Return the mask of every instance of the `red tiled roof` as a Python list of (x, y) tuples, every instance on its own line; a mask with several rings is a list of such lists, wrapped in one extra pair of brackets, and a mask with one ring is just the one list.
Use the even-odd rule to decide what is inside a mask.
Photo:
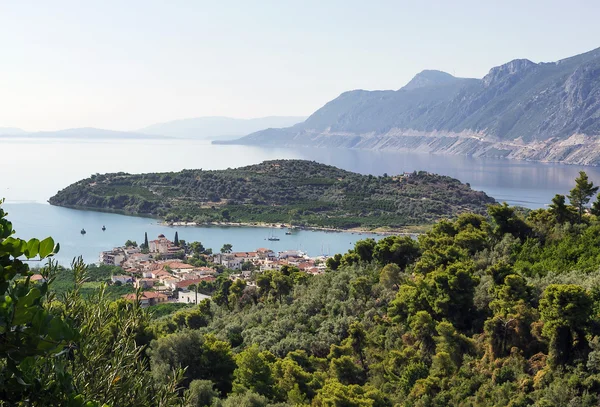
[(253, 257), (257, 256), (257, 252), (234, 252), (236, 253), (231, 253), (236, 257)]
[(192, 265), (180, 262), (175, 261), (173, 262), (164, 263), (163, 265), (163, 268), (167, 266), (171, 268), (172, 269), (193, 269), (194, 267)]
[(157, 272), (153, 272), (153, 274), (157, 277), (161, 277), (170, 276), (168, 277), (173, 276), (170, 273), (164, 270), (161, 270)]

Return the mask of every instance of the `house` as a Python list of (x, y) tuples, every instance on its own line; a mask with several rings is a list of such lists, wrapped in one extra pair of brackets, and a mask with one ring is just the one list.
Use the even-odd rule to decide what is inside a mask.
[(205, 299), (210, 299), (211, 297), (207, 295), (188, 290), (182, 290), (177, 293), (178, 297), (176, 302), (181, 303), (196, 304)]
[(183, 279), (183, 276), (188, 274), (195, 268), (192, 265), (176, 261), (170, 261), (172, 262), (167, 262), (163, 264), (163, 269), (169, 269), (176, 276)]
[(131, 283), (133, 282), (133, 278), (130, 276), (120, 275), (116, 275), (111, 277), (111, 281), (113, 284), (118, 283), (124, 284)]
[(130, 255), (129, 254), (128, 261), (134, 264), (139, 264), (150, 259), (150, 255), (146, 253), (134, 253)]
[[(140, 295), (139, 299), (141, 307), (146, 307), (155, 305), (167, 302), (168, 298), (167, 295), (160, 293), (149, 291), (143, 291)], [(136, 301), (137, 297), (136, 293), (132, 293), (123, 296), (124, 299), (132, 301)]]
[(267, 258), (273, 259), (277, 257), (274, 251), (270, 249), (262, 248), (260, 248), (256, 250), (257, 254), (260, 259), (269, 259)]
[(214, 268), (208, 267), (201, 267), (193, 269), (193, 272), (198, 275), (214, 275), (216, 274), (216, 270)]
[(164, 277), (159, 280), (161, 283), (170, 289), (173, 290), (177, 288), (176, 284), (179, 282), (180, 282), (180, 280), (174, 277)]
[(190, 286), (192, 285), (196, 285), (204, 281), (208, 282), (212, 282), (216, 281), (216, 278), (212, 276), (206, 276), (199, 278), (180, 281), (175, 283), (174, 288), (186, 289)]
[(270, 270), (280, 270), (283, 265), (288, 265), (288, 262), (285, 260), (266, 260), (260, 267), (260, 271), (262, 272)]
[(279, 252), (279, 257), (280, 259), (293, 258), (302, 258), (306, 255), (304, 253), (298, 250), (289, 250), (285, 251)]
[(141, 278), (143, 279), (138, 279), (134, 281), (134, 286), (136, 289), (140, 288), (145, 289), (154, 287), (153, 286), (156, 281), (155, 279), (147, 278)]
[(125, 259), (125, 253), (117, 249), (114, 250), (101, 252), (100, 255), (100, 263), (108, 265), (112, 265), (119, 266)]
[(194, 266), (182, 262), (176, 261), (169, 261), (171, 262), (167, 262), (163, 263), (163, 269), (169, 268), (173, 271), (177, 271), (188, 270), (194, 269)]
[(171, 273), (167, 272), (169, 271), (163, 270), (162, 269), (157, 271), (152, 271), (149, 276), (150, 278), (159, 279), (165, 278), (168, 277), (172, 277)]

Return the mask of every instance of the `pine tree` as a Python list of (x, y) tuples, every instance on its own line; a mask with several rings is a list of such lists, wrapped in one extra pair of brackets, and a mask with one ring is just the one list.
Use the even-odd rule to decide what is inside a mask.
[(579, 174), (575, 181), (576, 183), (575, 187), (570, 191), (568, 197), (572, 206), (576, 208), (578, 212), (578, 219), (581, 223), (584, 208), (589, 202), (592, 196), (598, 192), (599, 187), (594, 187), (593, 182), (589, 182), (588, 175), (584, 171), (580, 171)]
[(565, 196), (557, 194), (552, 200), (552, 203), (549, 208), (550, 213), (555, 217), (557, 223), (561, 224), (570, 221), (574, 216), (574, 210), (572, 206), (567, 206)]
[(174, 240), (174, 244), (175, 246), (179, 246), (179, 242), (178, 233), (176, 230)]
[(592, 205), (591, 209), (591, 213), (596, 216), (600, 216), (600, 195), (598, 195), (595, 201)]

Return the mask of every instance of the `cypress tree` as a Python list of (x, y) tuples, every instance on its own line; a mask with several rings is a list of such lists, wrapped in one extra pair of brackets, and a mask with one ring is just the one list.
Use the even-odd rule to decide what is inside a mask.
[(147, 232), (145, 232), (144, 247), (144, 249), (148, 249), (149, 247)]
[(175, 246), (179, 246), (179, 242), (178, 233), (176, 230), (175, 234), (174, 243)]

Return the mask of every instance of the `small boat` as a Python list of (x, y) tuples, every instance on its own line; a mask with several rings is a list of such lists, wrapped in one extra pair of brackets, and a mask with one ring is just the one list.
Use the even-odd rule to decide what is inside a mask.
[(85, 235), (86, 233), (85, 229), (82, 228), (80, 232), (82, 235)]
[(102, 231), (105, 231), (106, 229), (106, 228), (103, 224)]
[(290, 231), (288, 231), (284, 234), (288, 235), (292, 235), (292, 232)]
[(279, 241), (280, 239), (274, 235), (272, 233), (267, 239), (267, 240), (272, 241)]

